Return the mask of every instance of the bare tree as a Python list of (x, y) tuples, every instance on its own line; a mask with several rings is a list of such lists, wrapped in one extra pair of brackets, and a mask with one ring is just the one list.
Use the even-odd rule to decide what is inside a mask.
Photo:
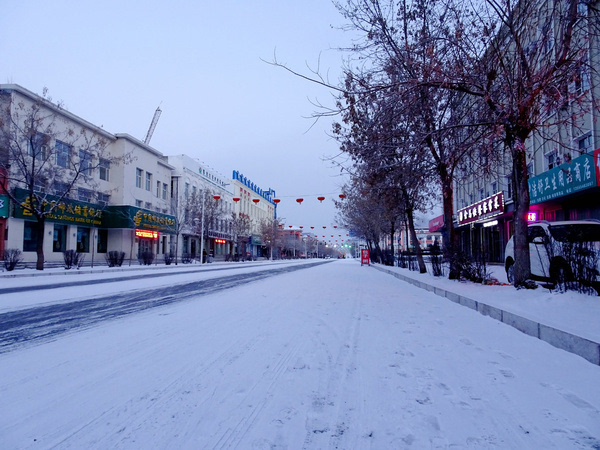
[(277, 255), (277, 251), (283, 247), (283, 239), (279, 230), (281, 222), (277, 217), (273, 219), (263, 219), (259, 225), (259, 233), (261, 237), (261, 241), (266, 244), (269, 250), (269, 256), (271, 260)]
[(37, 259), (36, 270), (44, 270), (44, 227), (47, 218), (56, 212), (64, 200), (68, 199), (76, 189), (82, 189), (92, 197), (97, 196), (97, 180), (96, 176), (97, 170), (124, 160), (111, 155), (107, 150), (110, 140), (105, 132), (92, 126), (83, 126), (69, 119), (61, 106), (52, 103), (45, 90), (43, 96), (34, 100), (18, 97), (8, 92), (0, 96), (1, 111), (0, 116), (0, 166), (7, 176), (0, 178), (0, 185), (13, 202), (21, 207), (26, 215), (35, 220), (35, 235)]
[(594, 106), (593, 97), (581, 95), (586, 89), (586, 77), (591, 77), (590, 52), (598, 35), (598, 10), (589, 3), (576, 0), (519, 2), (491, 0), (473, 3), (451, 0), (438, 1), (422, 0), (397, 2), (390, 0), (350, 0), (339, 6), (353, 30), (364, 33), (364, 41), (356, 49), (379, 71), (390, 71), (410, 75), (398, 77), (394, 82), (406, 92), (431, 88), (435, 91), (454, 92), (462, 95), (462, 105), (473, 105), (479, 114), (473, 117), (478, 125), (487, 125), (490, 135), (498, 140), (511, 155), (515, 213), (515, 286), (521, 286), (529, 277), (529, 257), (526, 215), (529, 208), (527, 140), (537, 131), (551, 125), (580, 126), (581, 113)]
[(240, 257), (240, 254), (243, 242), (247, 240), (251, 235), (252, 221), (248, 215), (241, 213), (237, 213), (233, 212), (231, 216), (231, 226), (232, 232), (234, 236), (234, 243), (235, 247), (234, 251), (236, 252), (235, 256), (236, 258)]

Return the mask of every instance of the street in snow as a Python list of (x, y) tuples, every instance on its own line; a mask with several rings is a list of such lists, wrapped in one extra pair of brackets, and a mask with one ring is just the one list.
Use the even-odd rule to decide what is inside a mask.
[[(353, 260), (341, 260), (270, 277), (99, 322), (87, 328), (71, 330), (52, 339), (26, 343), (0, 355), (0, 446), (4, 448), (376, 448), (460, 448), (571, 449), (600, 448), (600, 367), (482, 315)], [(58, 302), (68, 303), (83, 299), (91, 293), (66, 287), (51, 291), (38, 291), (25, 307)], [(18, 298), (0, 295), (0, 312), (19, 310)], [(118, 282), (119, 293), (141, 289), (139, 280)], [(106, 296), (112, 282), (94, 289), (94, 295)], [(200, 278), (198, 273), (177, 276), (178, 283)], [(169, 276), (150, 280), (146, 286), (169, 283)], [(514, 295), (515, 289), (506, 286), (505, 295)]]

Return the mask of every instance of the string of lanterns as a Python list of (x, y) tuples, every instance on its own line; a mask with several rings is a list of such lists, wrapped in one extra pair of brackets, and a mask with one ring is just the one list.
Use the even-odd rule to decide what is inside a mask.
[[(322, 203), (326, 198), (325, 196), (319, 196), (318, 195), (317, 200)], [(277, 205), (278, 204), (282, 201), (280, 200), (282, 199), (276, 198), (271, 201)], [(296, 202), (301, 205), (304, 200), (304, 198), (296, 198)], [(256, 204), (260, 203), (260, 198), (253, 198), (252, 201)], [(232, 200), (237, 203), (242, 199), (239, 197), (233, 197)], [(342, 200), (346, 198), (346, 194), (339, 194), (338, 197)], [(221, 197), (217, 195), (218, 196), (214, 196), (215, 200), (217, 200)]]
[[(277, 206), (282, 200), (278, 198), (276, 198), (271, 201)], [(305, 198), (298, 197), (300, 198), (296, 198), (296, 202), (301, 205)], [(321, 203), (327, 198), (324, 196), (318, 196), (317, 199)], [(338, 196), (340, 200), (344, 200), (347, 196), (344, 194), (339, 194)], [(253, 198), (252, 201), (256, 204), (260, 203), (260, 198)], [(236, 203), (242, 199), (239, 197), (233, 197), (232, 200)], [(216, 200), (220, 199), (220, 196), (216, 195), (213, 198)], [(283, 229), (283, 224), (279, 224), (278, 227)], [(288, 226), (290, 229), (294, 226), (290, 225)], [(304, 226), (299, 227), (302, 231)], [(328, 227), (324, 226), (321, 228), (325, 229)], [(326, 238), (326, 235), (322, 235), (323, 238)], [(334, 224), (333, 228), (338, 228)], [(314, 226), (309, 227), (314, 230)], [(339, 233), (338, 237), (343, 237)], [(342, 243), (346, 239), (341, 239)], [(332, 233), (331, 238), (335, 237)], [(350, 236), (346, 233), (346, 237)], [(329, 242), (333, 242), (330, 238)], [(336, 238), (335, 242), (337, 243), (338, 241)]]

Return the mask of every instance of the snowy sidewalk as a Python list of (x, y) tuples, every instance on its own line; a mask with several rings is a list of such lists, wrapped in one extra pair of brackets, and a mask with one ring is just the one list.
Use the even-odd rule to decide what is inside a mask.
[[(372, 267), (423, 289), (427, 290), (507, 324), (524, 333), (542, 340), (556, 347), (578, 355), (596, 365), (600, 365), (600, 297), (570, 292), (562, 293), (550, 291), (541, 287), (535, 290), (517, 290), (509, 285), (482, 285), (469, 282), (456, 281), (395, 267), (374, 264)], [(506, 276), (501, 266), (489, 266), (488, 271), (502, 283), (506, 283)]]

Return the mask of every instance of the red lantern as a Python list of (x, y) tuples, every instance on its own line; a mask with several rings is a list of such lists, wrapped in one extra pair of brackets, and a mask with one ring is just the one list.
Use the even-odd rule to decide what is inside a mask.
[(326, 229), (326, 226), (323, 226), (323, 229)]
[(278, 227), (282, 228), (283, 226), (283, 224), (279, 224)]
[(258, 204), (260, 200), (261, 199), (256, 198), (252, 200), (255, 204)]
[(292, 228), (292, 225), (289, 225), (289, 228)]
[(344, 194), (339, 194), (339, 198), (343, 200), (345, 197), (346, 199), (346, 195)]
[(219, 195), (215, 195), (212, 197), (216, 200), (219, 200), (221, 197)]
[(301, 229), (303, 229), (303, 226), (298, 227)]
[(337, 226), (334, 226), (334, 228), (337, 228)]
[(323, 199), (324, 201), (325, 199), (325, 197), (323, 196), (321, 196), (317, 198), (322, 204)]
[(311, 226), (311, 229), (314, 229), (314, 226)]
[(279, 199), (273, 199), (273, 203), (277, 204), (282, 200)]
[(296, 202), (300, 204), (303, 202), (303, 198), (300, 198), (296, 199)]
[(237, 203), (239, 200), (240, 202), (240, 198), (238, 197), (234, 197), (232, 200)]

